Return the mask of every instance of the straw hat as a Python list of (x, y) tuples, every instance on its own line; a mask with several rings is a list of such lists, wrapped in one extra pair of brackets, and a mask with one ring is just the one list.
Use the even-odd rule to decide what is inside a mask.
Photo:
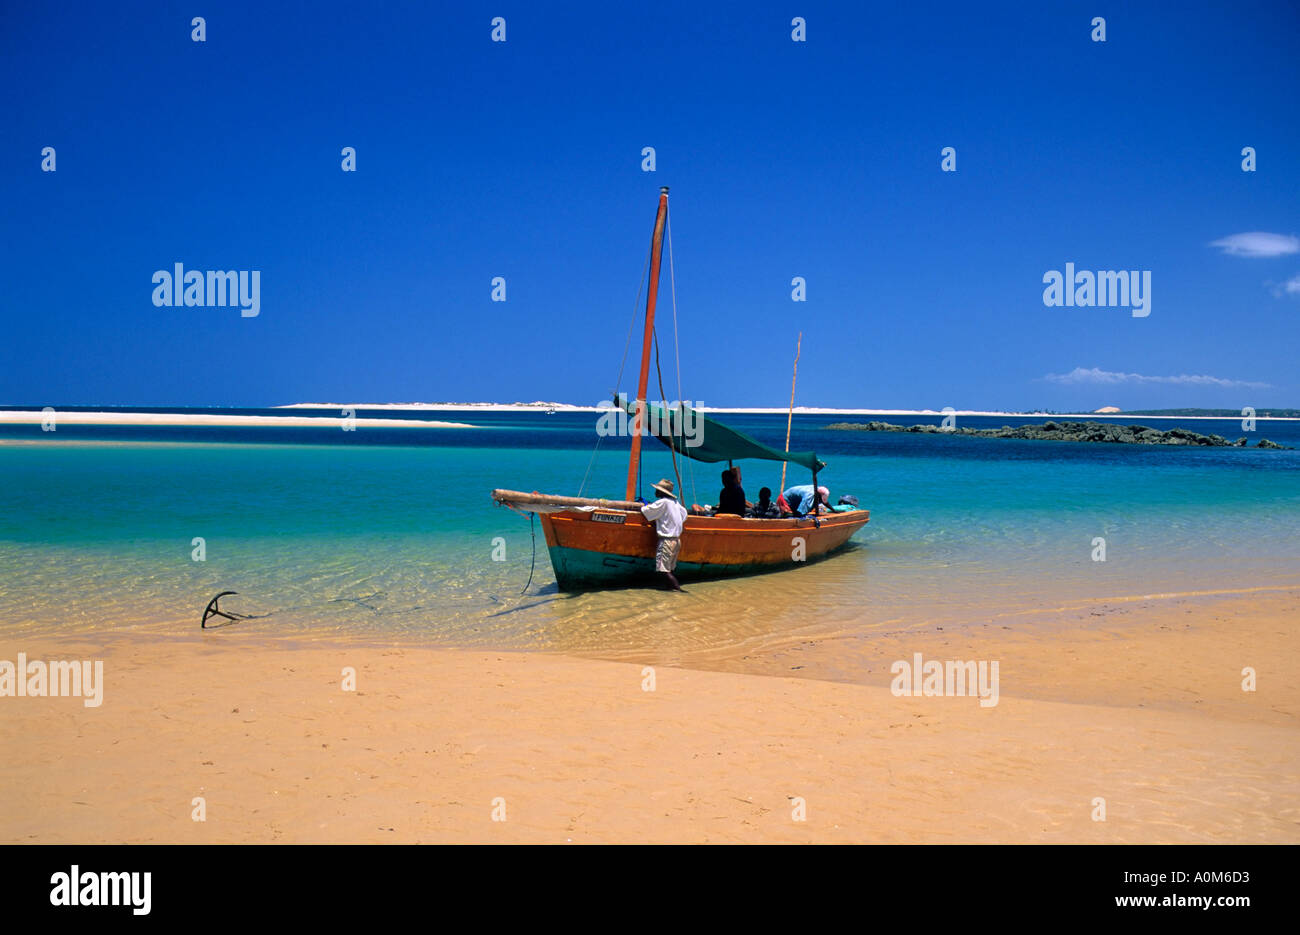
[(673, 499), (677, 499), (674, 492), (674, 483), (670, 480), (665, 478), (653, 485), (653, 489), (660, 492)]

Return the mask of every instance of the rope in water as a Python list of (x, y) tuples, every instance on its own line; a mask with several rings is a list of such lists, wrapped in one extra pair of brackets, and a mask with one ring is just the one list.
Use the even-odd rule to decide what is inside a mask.
[(532, 540), (532, 557), (530, 563), (530, 571), (528, 580), (520, 594), (526, 593), (532, 581), (535, 569), (536, 546), (534, 521), (536, 514), (531, 512), (529, 513), (530, 525), (530, 536)]
[[(244, 620), (265, 619), (277, 614), (283, 614), (318, 606), (323, 603), (355, 603), (371, 611), (376, 615), (398, 615), (427, 609), (423, 604), (403, 609), (393, 610), (382, 609), (366, 602), (384, 596), (385, 592), (380, 591), (361, 597), (341, 597), (330, 599), (322, 599), (282, 608), (263, 613), (250, 614), (222, 609), (218, 602), (224, 597), (238, 595), (237, 591), (222, 591), (212, 598), (206, 606), (200, 622), (201, 629), (216, 629), (225, 627)], [(224, 617), (228, 622), (209, 626), (208, 622), (211, 617)]]

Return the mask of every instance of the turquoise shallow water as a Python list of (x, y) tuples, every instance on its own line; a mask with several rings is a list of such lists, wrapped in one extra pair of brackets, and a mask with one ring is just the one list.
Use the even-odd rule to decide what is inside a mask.
[[(558, 595), (539, 530), (534, 585), (521, 597), (532, 555), (528, 520), (490, 503), (493, 486), (575, 494), (592, 459), (594, 415), (474, 414), (478, 430), (452, 430), (121, 429), (6, 427), (0, 435), (0, 636), (136, 627), (171, 632), (195, 631), (203, 604), (220, 589), (241, 592), (227, 606), (270, 616), (238, 625), (256, 634), (419, 642), (468, 647), (622, 654), (652, 647), (670, 660), (695, 653), (739, 652), (805, 636), (998, 618), (1097, 598), (1300, 583), (1300, 452), (1087, 445), (828, 431), (829, 418), (798, 418), (793, 447), (814, 448), (831, 467), (823, 476), (835, 493), (855, 492), (873, 516), (852, 550), (826, 561), (784, 573), (694, 585), (684, 598), (649, 590)], [(608, 439), (595, 461), (585, 493), (621, 496), (627, 443)], [(741, 416), (727, 421), (771, 443), (783, 441), (783, 417)], [(778, 486), (780, 467), (747, 462), (743, 481), (752, 499), (760, 485)], [(696, 500), (716, 495), (718, 465), (693, 465)], [(647, 483), (672, 472), (668, 455), (652, 441), (644, 471)], [(1298, 445), (1296, 423), (1262, 424), (1256, 435)], [(1231, 433), (1236, 424), (1187, 423), (1197, 431)], [(1106, 538), (1107, 561), (1091, 560), (1097, 536)], [(206, 561), (193, 561), (194, 537), (205, 539)]]

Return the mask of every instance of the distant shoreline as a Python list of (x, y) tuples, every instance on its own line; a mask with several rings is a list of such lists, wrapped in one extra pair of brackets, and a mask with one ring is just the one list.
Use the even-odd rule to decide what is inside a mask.
[[(287, 412), (283, 415), (263, 415), (187, 412), (186, 407), (160, 408), (150, 412), (125, 412), (113, 407), (80, 411), (53, 407), (57, 423), (72, 425), (234, 426), (332, 427), (355, 412), (362, 410), (443, 413), (502, 412), (544, 412), (553, 407), (556, 413), (601, 413), (600, 407), (539, 403), (391, 403), (373, 404), (297, 403), (264, 408), (271, 410), (332, 410), (339, 416), (301, 415)], [(794, 407), (796, 415), (851, 416), (894, 416), (941, 419), (948, 415), (962, 417), (1071, 420), (1115, 420), (1238, 421), (1239, 416), (1205, 415), (1162, 415), (1133, 412), (1107, 413), (1058, 413), (985, 410), (957, 410), (951, 413), (936, 410), (809, 407)], [(475, 428), (469, 423), (455, 421), (370, 417), (351, 418), (352, 424), (361, 427), (402, 428)], [(699, 412), (726, 415), (786, 415), (786, 407), (701, 407)], [(0, 424), (40, 424), (47, 413), (35, 408), (0, 410)], [(1300, 421), (1300, 417), (1258, 415), (1255, 420), (1265, 422)]]
[[(601, 412), (600, 407), (541, 402), (535, 403), (388, 403), (376, 404), (354, 403), (297, 403), (267, 408), (282, 409), (338, 409), (349, 408), (359, 410), (525, 412), (542, 411), (552, 407), (558, 412)], [(1128, 419), (1139, 415), (1145, 419), (1187, 419), (1220, 421), (1241, 419), (1239, 416), (1201, 415), (1160, 415), (1134, 412), (1100, 413), (1095, 412), (1063, 413), (1038, 411), (956, 410), (953, 414), (959, 417), (998, 417), (1068, 419)], [(941, 418), (949, 413), (937, 410), (812, 407), (796, 406), (793, 413), (808, 415), (884, 415)], [(785, 415), (789, 410), (784, 407), (722, 407), (700, 406), (697, 410), (704, 413), (771, 415)], [(1256, 420), (1287, 421), (1300, 421), (1300, 417), (1259, 415)]]
[[(164, 412), (152, 413), (105, 411), (62, 411), (55, 409), (53, 413), (55, 425), (176, 426), (216, 426), (229, 427), (252, 426), (306, 427), (339, 428), (344, 422), (343, 417), (263, 416), (232, 414), (172, 413)], [(374, 428), (476, 428), (466, 423), (424, 420), (367, 418), (354, 418), (349, 421), (352, 426)], [(49, 414), (42, 411), (0, 411), (0, 424), (42, 424)]]

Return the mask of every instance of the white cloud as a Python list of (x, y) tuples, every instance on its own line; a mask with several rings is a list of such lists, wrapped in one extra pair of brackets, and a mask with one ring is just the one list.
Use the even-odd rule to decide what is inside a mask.
[(1221, 387), (1221, 388), (1240, 387), (1260, 389), (1270, 387), (1268, 383), (1235, 380), (1203, 375), (1151, 376), (1134, 373), (1104, 371), (1098, 368), (1087, 368), (1077, 367), (1067, 374), (1050, 374), (1042, 378), (1050, 382), (1070, 385), (1093, 384), (1107, 385), (1130, 384), (1154, 384)]
[(1300, 253), (1300, 239), (1294, 236), (1261, 232), (1247, 232), (1228, 236), (1212, 242), (1210, 246), (1218, 247), (1227, 255), (1257, 258), (1268, 258)]
[(1290, 295), (1300, 295), (1300, 273), (1280, 285), (1280, 293), (1284, 293)]

